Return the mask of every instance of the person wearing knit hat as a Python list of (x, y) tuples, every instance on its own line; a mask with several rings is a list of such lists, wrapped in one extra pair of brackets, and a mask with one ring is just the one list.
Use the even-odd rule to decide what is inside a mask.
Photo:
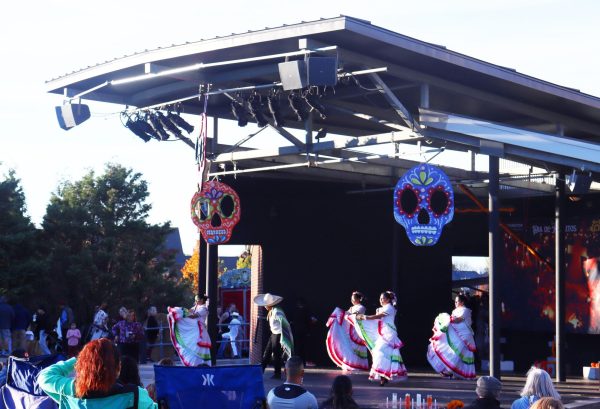
[(477, 399), (469, 405), (465, 406), (465, 409), (496, 409), (500, 408), (500, 404), (498, 397), (502, 387), (501, 383), (497, 378), (490, 376), (482, 376), (478, 378), (475, 391), (477, 395)]

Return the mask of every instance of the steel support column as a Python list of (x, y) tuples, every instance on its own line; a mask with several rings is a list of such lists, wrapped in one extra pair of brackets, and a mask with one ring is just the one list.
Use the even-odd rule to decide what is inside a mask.
[(208, 286), (207, 275), (206, 277), (207, 265), (207, 255), (206, 251), (207, 245), (202, 236), (199, 232), (198, 245), (198, 295), (206, 294)]
[(210, 338), (212, 342), (211, 353), (211, 359), (213, 367), (216, 363), (216, 355), (218, 350), (217, 335), (218, 332), (217, 327), (218, 320), (217, 315), (218, 293), (218, 245), (207, 245), (207, 268), (206, 272), (207, 282), (207, 293), (209, 300), (209, 304), (208, 308), (209, 312), (207, 325)]
[(501, 255), (500, 256), (501, 242), (501, 238), (499, 222), (499, 202), (498, 198), (499, 190), (499, 158), (495, 156), (489, 156), (489, 223), (488, 227), (489, 249), (489, 374), (499, 379), (501, 378), (500, 367), (500, 306), (499, 279)]
[(556, 381), (562, 382), (566, 380), (566, 376), (565, 333), (565, 277), (566, 273), (565, 246), (565, 175), (563, 171), (557, 175), (555, 187), (555, 292), (556, 296), (555, 301), (556, 318), (555, 323), (555, 339), (556, 361)]

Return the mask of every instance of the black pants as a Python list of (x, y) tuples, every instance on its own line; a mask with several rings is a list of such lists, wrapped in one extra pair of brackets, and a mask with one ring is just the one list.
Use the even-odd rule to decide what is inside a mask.
[(263, 355), (262, 362), (262, 366), (263, 372), (268, 364), (273, 360), (274, 375), (281, 375), (282, 359), (283, 359), (282, 355), (283, 353), (280, 342), (281, 338), (281, 334), (271, 334)]

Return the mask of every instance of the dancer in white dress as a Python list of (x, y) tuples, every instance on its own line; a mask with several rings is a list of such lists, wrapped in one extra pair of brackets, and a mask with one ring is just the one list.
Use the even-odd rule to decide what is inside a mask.
[(364, 297), (362, 293), (356, 291), (352, 293), (351, 300), (352, 306), (346, 311), (336, 307), (326, 324), (329, 329), (327, 334), (326, 345), (329, 356), (336, 365), (345, 371), (360, 370), (369, 370), (367, 353), (367, 348), (364, 341), (358, 334), (352, 322), (346, 318), (358, 314), (364, 314), (367, 309), (361, 304)]
[(474, 354), (476, 350), (472, 329), (471, 310), (465, 306), (466, 298), (463, 294), (455, 297), (455, 308), (451, 315), (444, 313), (438, 315), (434, 322), (433, 334), (430, 339), (430, 343), (427, 354), (428, 361), (435, 370), (444, 376), (471, 379), (475, 378)]
[(205, 295), (195, 297), (195, 305), (189, 309), (178, 307), (168, 307), (168, 318), (171, 335), (171, 340), (176, 351), (185, 366), (211, 365), (211, 357), (210, 353), (211, 343), (207, 328), (207, 322), (208, 310), (206, 302), (209, 298)]
[(381, 308), (377, 309), (376, 314), (372, 315), (358, 314), (354, 317), (347, 318), (353, 322), (359, 334), (364, 341), (371, 352), (373, 362), (370, 373), (369, 380), (378, 381), (382, 387), (389, 381), (398, 381), (406, 379), (407, 373), (400, 353), (400, 349), (403, 345), (398, 337), (394, 321), (396, 310), (394, 306), (396, 302), (396, 295), (391, 291), (386, 291), (380, 294), (380, 300)]

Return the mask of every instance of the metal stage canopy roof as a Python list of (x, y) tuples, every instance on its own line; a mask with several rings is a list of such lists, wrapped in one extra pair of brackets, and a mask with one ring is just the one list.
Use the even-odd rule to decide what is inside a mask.
[[(212, 160), (217, 163), (236, 162), (237, 172), (269, 166), (269, 176), (355, 182), (376, 187), (391, 186), (406, 170), (418, 163), (395, 155), (378, 155), (359, 151), (364, 147), (385, 143), (415, 143), (427, 142), (427, 146), (491, 154), (552, 171), (559, 170), (569, 173), (573, 169), (593, 173), (595, 181), (600, 173), (600, 98), (522, 74), (513, 69), (495, 65), (384, 29), (361, 19), (342, 16), (209, 39), (141, 52), (67, 74), (46, 82), (48, 92), (60, 94), (71, 100), (80, 98), (126, 105), (130, 109), (163, 108), (178, 101), (183, 113), (200, 114), (203, 110), (202, 94), (209, 91), (207, 114), (215, 118), (234, 119), (231, 108), (232, 100), (240, 102), (261, 94), (263, 103), (262, 110), (268, 115), (266, 96), (278, 90), (281, 96), (281, 112), (286, 120), (283, 127), (268, 125), (292, 145), (250, 151), (240, 146), (212, 145)], [(308, 119), (299, 120), (287, 103), (288, 91), (283, 91), (278, 64), (287, 61), (304, 61), (323, 56), (337, 58), (337, 85), (315, 88), (324, 116), (313, 110)], [(546, 183), (525, 182), (504, 183), (520, 194), (547, 194), (553, 192)], [(446, 171), (453, 181), (485, 181), (487, 174), (447, 166)], [(328, 134), (344, 135), (350, 138), (328, 138), (315, 143), (314, 132), (325, 128)], [(305, 129), (306, 136), (302, 141), (285, 128)], [(484, 130), (494, 127), (494, 137)]]

